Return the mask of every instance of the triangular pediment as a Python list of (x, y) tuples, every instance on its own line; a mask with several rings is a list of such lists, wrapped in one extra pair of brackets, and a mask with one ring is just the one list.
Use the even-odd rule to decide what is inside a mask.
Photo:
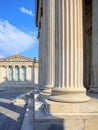
[(15, 55), (5, 58), (0, 59), (0, 61), (4, 61), (2, 62), (7, 61), (5, 62), (10, 61), (20, 61), (18, 62), (22, 61), (26, 61), (24, 62), (29, 61), (31, 61), (32, 63), (33, 59), (22, 56), (18, 55)]

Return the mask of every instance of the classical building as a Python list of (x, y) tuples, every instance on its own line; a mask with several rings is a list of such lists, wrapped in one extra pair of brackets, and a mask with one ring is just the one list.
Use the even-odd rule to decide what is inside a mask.
[[(36, 130), (38, 126), (43, 126), (42, 129), (45, 130), (50, 130), (54, 129), (61, 130), (98, 130), (98, 109), (97, 111), (98, 105), (98, 100), (93, 99), (87, 96), (87, 89), (90, 92), (98, 92), (98, 0), (36, 0), (36, 26), (38, 27), (39, 49), (39, 87), (41, 91), (41, 94), (45, 95), (44, 98), (46, 107), (43, 108), (49, 113), (44, 117), (38, 117), (35, 114), (36, 124)], [(43, 125), (39, 123), (42, 118)], [(96, 94), (96, 98), (98, 98), (98, 95)], [(45, 129), (44, 125), (47, 127)]]
[[(45, 85), (52, 86), (66, 86), (67, 83), (69, 87), (70, 86), (81, 86), (78, 84), (83, 84), (86, 89), (88, 90), (97, 92), (98, 90), (98, 78), (97, 74), (98, 70), (97, 64), (98, 66), (97, 56), (98, 58), (98, 40), (97, 36), (98, 26), (98, 13), (97, 8), (98, 10), (98, 4), (97, 0), (74, 0), (71, 2), (66, 1), (68, 0), (47, 0), (49, 1), (41, 0), (37, 0), (36, 3), (36, 26), (38, 27), (39, 49), (39, 79), (40, 89), (43, 89)], [(68, 70), (69, 68), (69, 72), (67, 72)]]
[(28, 86), (26, 87), (31, 87), (36, 84), (38, 84), (38, 61), (35, 59), (28, 58), (23, 56), (18, 55), (18, 53), (15, 53), (17, 54), (9, 57), (8, 57), (0, 59), (0, 86), (11, 86), (15, 87), (15, 86), (19, 87), (19, 86), (23, 87), (21, 86), (25, 87)]
[[(97, 91), (97, 83), (96, 85), (97, 79), (95, 65), (95, 61), (97, 54), (97, 49), (95, 50), (95, 44), (97, 45), (96, 39), (94, 34), (97, 28), (97, 20), (96, 16), (97, 12), (97, 0), (91, 1), (93, 0), (47, 0), (49, 1), (43, 0), (37, 0), (36, 3), (36, 24), (38, 28), (39, 48), (39, 83), (40, 89), (43, 89), (43, 92), (48, 92), (57, 93), (65, 93), (64, 97), (65, 96), (64, 100), (68, 99), (67, 98), (66, 92), (67, 93), (69, 93), (68, 98), (70, 94), (73, 95), (73, 99), (80, 95), (80, 100), (79, 98), (77, 99), (81, 102), (89, 99), (86, 95), (86, 90), (85, 88), (95, 91)], [(62, 102), (62, 96), (56, 97), (58, 98), (54, 100), (61, 100)], [(52, 100), (55, 97), (51, 97)], [(96, 55), (95, 57), (95, 52), (96, 50)], [(71, 100), (69, 99), (67, 100), (69, 101)], [(84, 99), (82, 98), (81, 97), (84, 97)]]

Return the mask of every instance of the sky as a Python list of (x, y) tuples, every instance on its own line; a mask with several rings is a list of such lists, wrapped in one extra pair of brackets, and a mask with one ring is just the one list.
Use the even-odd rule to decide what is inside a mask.
[(32, 58), (36, 57), (38, 60), (38, 44), (37, 33), (37, 29), (35, 25), (35, 0), (0, 0), (0, 58), (2, 58), (14, 55), (17, 51), (19, 54), (20, 55)]

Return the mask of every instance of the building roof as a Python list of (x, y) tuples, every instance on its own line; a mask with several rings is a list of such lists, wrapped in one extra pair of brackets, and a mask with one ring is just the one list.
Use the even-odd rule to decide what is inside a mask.
[(20, 61), (29, 62), (33, 62), (34, 60), (34, 59), (22, 56), (20, 56), (17, 52), (15, 55), (4, 58), (2, 58), (1, 57), (0, 62), (11, 62), (16, 61), (19, 62), (17, 61), (22, 62)]

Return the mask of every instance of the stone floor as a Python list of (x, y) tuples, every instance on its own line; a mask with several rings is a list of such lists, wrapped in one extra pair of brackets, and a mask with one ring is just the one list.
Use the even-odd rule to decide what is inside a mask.
[(90, 92), (86, 94), (92, 98), (97, 99), (98, 99), (98, 93), (94, 93), (93, 91), (93, 93)]
[[(41, 101), (39, 96), (40, 92), (38, 89), (33, 89), (33, 92), (35, 93), (32, 98), (30, 97), (32, 100), (29, 99), (30, 102), (29, 102), (27, 106), (22, 104), (18, 104), (18, 105), (12, 103), (14, 102), (17, 97), (20, 98), (22, 97), (23, 99), (23, 95), (24, 95), (31, 91), (32, 89), (30, 88), (24, 89), (26, 88), (7, 88), (3, 91), (0, 91), (0, 130), (66, 130), (64, 128), (61, 127), (64, 126), (60, 124), (62, 124), (62, 119), (60, 119), (51, 115), (46, 111), (45, 110), (43, 114), (44, 106), (43, 101)], [(98, 93), (88, 93), (88, 95), (93, 99), (97, 99), (98, 101)], [(97, 130), (97, 128), (95, 129), (90, 129), (91, 125), (90, 127), (87, 126), (88, 129), (84, 129), (87, 130)], [(84, 130), (82, 126), (82, 125), (81, 126), (78, 130)], [(33, 100), (35, 103), (35, 107), (34, 109), (33, 106)], [(72, 130), (73, 129), (68, 126), (69, 129), (68, 130)], [(33, 118), (34, 114), (36, 116)], [(52, 122), (52, 125), (49, 125), (49, 123), (51, 124)], [(38, 119), (38, 121), (35, 120)], [(94, 122), (96, 121), (97, 123), (96, 119)], [(58, 127), (56, 126), (57, 124), (58, 126)], [(73, 124), (72, 128), (74, 126)], [(34, 128), (35, 126), (36, 128), (36, 129)], [(69, 116), (68, 119), (69, 121)], [(79, 121), (81, 124), (80, 120)], [(46, 123), (46, 127), (45, 125)], [(74, 129), (76, 130), (78, 129)], [(35, 112), (34, 110), (35, 109)], [(47, 115), (48, 114), (50, 115)], [(64, 122), (63, 123), (64, 125)], [(92, 125), (93, 127), (93, 124)], [(21, 128), (22, 126), (22, 129)], [(46, 128), (47, 126), (47, 129)]]
[[(40, 95), (40, 93), (36, 93), (38, 94), (35, 94), (35, 101), (35, 130), (98, 130), (98, 93), (88, 93), (87, 96), (88, 94), (91, 98), (92, 99), (88, 102), (84, 103), (63, 103), (54, 102), (47, 100), (46, 101), (47, 96), (43, 94), (44, 95)], [(56, 111), (57, 108), (57, 113)]]
[(23, 120), (24, 115), (26, 107), (26, 104), (21, 104), (15, 105), (13, 102), (15, 99), (21, 95), (23, 95), (23, 94), (28, 92), (29, 91), (33, 89), (29, 88), (27, 89), (15, 88), (11, 88), (13, 87), (4, 89), (4, 91), (0, 91), (0, 130), (20, 130), (21, 128), (21, 127)]

